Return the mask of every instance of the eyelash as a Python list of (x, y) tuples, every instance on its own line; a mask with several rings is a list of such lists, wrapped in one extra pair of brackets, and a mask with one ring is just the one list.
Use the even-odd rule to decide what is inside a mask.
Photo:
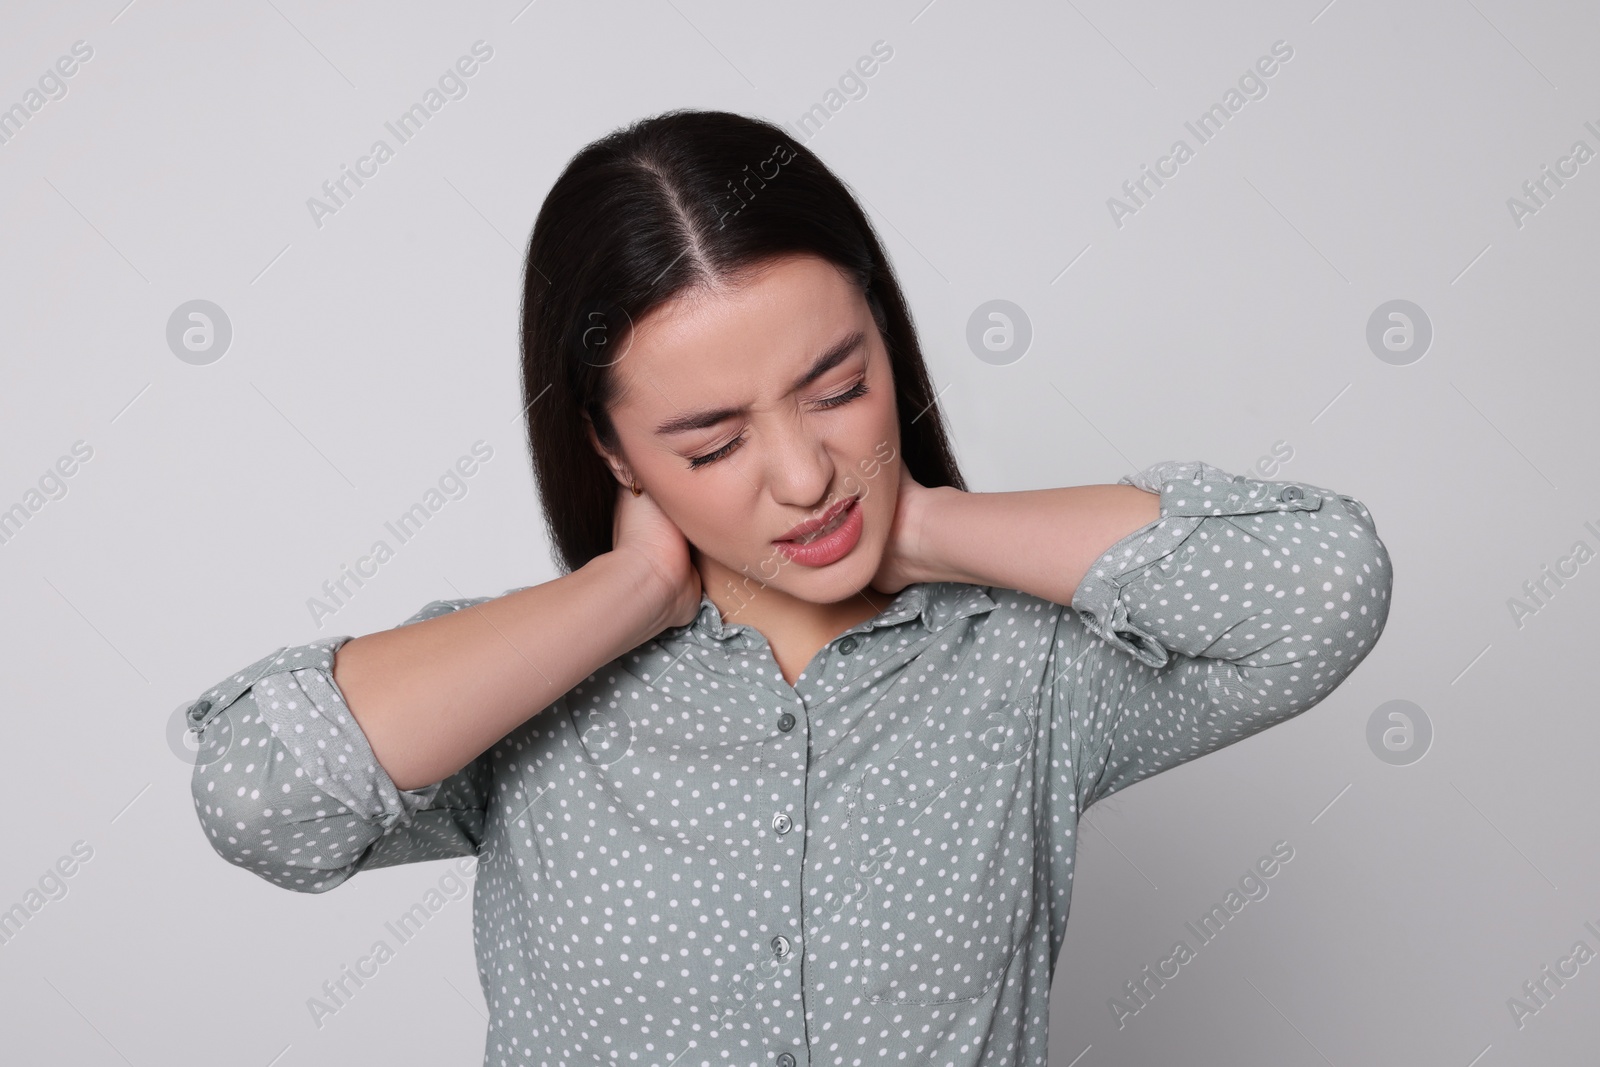
[[(826, 409), (842, 406), (867, 394), (868, 390), (864, 377), (845, 392), (818, 402), (818, 408)], [(697, 469), (715, 462), (729, 454), (745, 439), (742, 435), (713, 452), (702, 456), (690, 458), (689, 465), (691, 469)]]

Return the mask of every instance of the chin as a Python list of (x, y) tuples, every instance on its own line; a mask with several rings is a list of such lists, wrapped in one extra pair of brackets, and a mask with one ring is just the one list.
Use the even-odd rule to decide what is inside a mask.
[(854, 596), (861, 589), (869, 585), (880, 566), (882, 556), (881, 549), (863, 555), (864, 545), (849, 557), (822, 571), (816, 571), (791, 563), (785, 565), (785, 572), (801, 571), (800, 578), (792, 583), (802, 587), (794, 591), (793, 595), (817, 603), (836, 603)]

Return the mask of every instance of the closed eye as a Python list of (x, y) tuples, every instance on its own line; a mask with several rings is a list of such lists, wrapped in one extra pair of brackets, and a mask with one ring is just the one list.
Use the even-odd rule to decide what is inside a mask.
[(867, 389), (864, 377), (844, 393), (818, 402), (818, 407), (829, 408), (840, 406), (866, 395)]
[[(843, 393), (817, 402), (817, 408), (830, 409), (845, 405), (867, 394), (869, 390), (864, 377), (853, 386)], [(710, 453), (696, 457), (691, 457), (689, 463), (691, 469), (696, 469), (714, 463), (732, 453), (745, 440), (743, 434)]]

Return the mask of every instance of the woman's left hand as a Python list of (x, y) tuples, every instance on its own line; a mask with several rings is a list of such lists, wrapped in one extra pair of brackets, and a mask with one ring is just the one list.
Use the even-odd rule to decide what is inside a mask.
[(930, 580), (929, 573), (920, 554), (920, 530), (930, 498), (938, 491), (920, 485), (910, 473), (902, 456), (900, 460), (896, 509), (889, 536), (877, 572), (869, 585), (881, 593), (894, 594), (915, 583)]

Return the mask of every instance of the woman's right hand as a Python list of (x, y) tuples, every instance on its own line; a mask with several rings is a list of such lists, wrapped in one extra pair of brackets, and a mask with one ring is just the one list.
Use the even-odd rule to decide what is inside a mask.
[(619, 485), (613, 525), (613, 552), (635, 555), (646, 560), (661, 584), (663, 628), (686, 625), (693, 620), (699, 609), (703, 593), (702, 579), (691, 558), (690, 545), (680, 529), (666, 516), (647, 491), (635, 497), (629, 489)]

